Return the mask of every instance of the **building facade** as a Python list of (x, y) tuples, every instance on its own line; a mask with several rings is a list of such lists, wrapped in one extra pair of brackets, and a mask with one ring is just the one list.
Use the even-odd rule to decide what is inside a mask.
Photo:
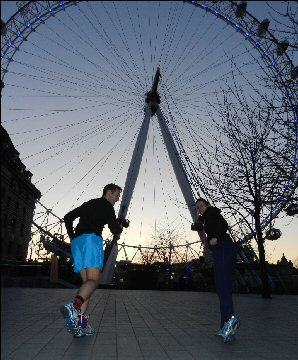
[(21, 161), (19, 157), (19, 153), (15, 148), (6, 130), (1, 126), (1, 259), (7, 259), (25, 261), (27, 257), (29, 243), (31, 239), (31, 228), (36, 201), (40, 199), (41, 195), (40, 191), (31, 183), (32, 173), (26, 169), (25, 165)]

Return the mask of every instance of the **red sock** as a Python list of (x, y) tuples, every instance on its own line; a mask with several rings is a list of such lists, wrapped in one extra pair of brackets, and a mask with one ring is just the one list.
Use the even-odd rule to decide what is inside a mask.
[(80, 310), (81, 307), (85, 300), (80, 296), (78, 294), (74, 299), (74, 305), (73, 305), (76, 310)]

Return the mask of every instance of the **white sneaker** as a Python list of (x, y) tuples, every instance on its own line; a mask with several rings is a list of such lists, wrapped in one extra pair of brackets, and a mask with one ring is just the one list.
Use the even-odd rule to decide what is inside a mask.
[(80, 328), (78, 323), (79, 321), (80, 311), (75, 309), (72, 302), (68, 304), (63, 306), (61, 306), (60, 311), (63, 316), (66, 320), (66, 327), (69, 333), (70, 332), (73, 336), (78, 337), (83, 336), (82, 333), (81, 328)]

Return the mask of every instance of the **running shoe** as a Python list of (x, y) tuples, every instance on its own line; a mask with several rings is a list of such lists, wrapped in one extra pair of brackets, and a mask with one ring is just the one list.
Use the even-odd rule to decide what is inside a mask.
[(82, 332), (80, 327), (78, 323), (79, 319), (80, 311), (75, 309), (72, 302), (68, 304), (63, 306), (61, 306), (60, 311), (63, 316), (66, 320), (66, 327), (67, 329), (73, 336), (78, 337), (82, 336)]
[(219, 328), (215, 334), (217, 336), (222, 336), (225, 334), (223, 332), (224, 326), (220, 328)]
[(239, 320), (234, 316), (232, 316), (225, 324), (223, 328), (223, 340), (225, 343), (230, 342), (234, 339), (234, 336), (237, 329), (239, 328), (240, 324)]
[(79, 317), (79, 319), (78, 324), (81, 330), (83, 335), (90, 336), (94, 335), (94, 329), (90, 326), (89, 319), (89, 315), (82, 313), (81, 313)]

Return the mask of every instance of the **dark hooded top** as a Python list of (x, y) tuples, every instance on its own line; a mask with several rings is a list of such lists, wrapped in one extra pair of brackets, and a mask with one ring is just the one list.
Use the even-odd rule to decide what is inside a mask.
[(206, 232), (208, 244), (212, 238), (217, 238), (218, 241), (229, 240), (231, 240), (230, 236), (227, 233), (228, 228), (228, 224), (221, 214), (221, 210), (215, 207), (208, 206), (203, 215), (199, 216), (199, 220), (203, 223), (204, 229), (205, 234)]
[[(87, 234), (94, 233), (101, 236), (104, 227), (107, 223), (110, 230), (113, 234), (120, 234), (122, 231), (117, 221), (113, 205), (104, 197), (93, 199), (88, 201), (84, 203), (80, 206), (71, 211), (64, 216), (65, 225), (70, 239), (72, 239), (82, 234)], [(77, 226), (74, 233), (73, 229), (73, 221), (78, 217), (80, 218)]]

